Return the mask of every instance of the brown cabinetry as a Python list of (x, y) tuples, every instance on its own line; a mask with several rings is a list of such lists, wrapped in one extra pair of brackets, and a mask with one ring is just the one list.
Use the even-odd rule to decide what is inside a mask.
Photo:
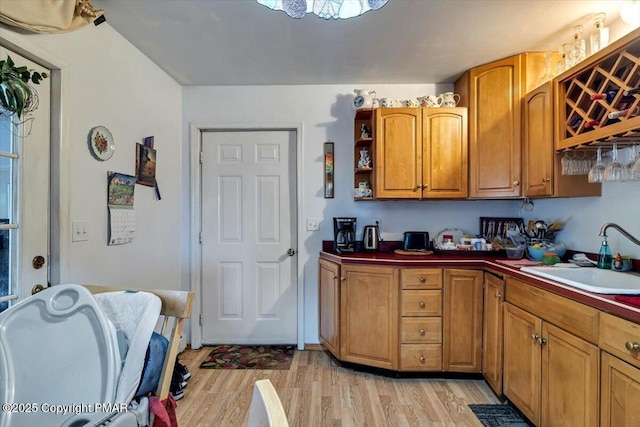
[(336, 357), (340, 358), (340, 285), (341, 281), (340, 272), (340, 265), (321, 258), (319, 261), (319, 338), (321, 343)]
[(482, 313), (483, 307), (482, 300), (483, 272), (475, 270), (451, 269), (444, 269), (443, 327), (443, 370), (454, 372), (481, 372), (482, 336)]
[(442, 269), (433, 269), (403, 268), (400, 273), (401, 292), (400, 313), (400, 371), (442, 371)]
[[(374, 110), (370, 109), (361, 109), (356, 112), (354, 122), (354, 188), (359, 188), (360, 183), (366, 182), (370, 188), (375, 181), (375, 165), (373, 159), (375, 148)], [(371, 161), (369, 165), (360, 164), (361, 153), (364, 149), (367, 152)], [(357, 200), (372, 200), (373, 196), (353, 196)]]
[(341, 283), (340, 296), (340, 352), (341, 360), (371, 366), (393, 370), (398, 370), (398, 332), (399, 326), (398, 293), (399, 274), (396, 268), (386, 267), (349, 265), (341, 265), (341, 274), (344, 279)]
[(460, 106), (468, 107), (469, 115), (469, 198), (501, 198), (518, 197), (522, 195), (521, 183), (522, 179), (521, 172), (521, 103), (524, 95), (536, 86), (544, 71), (544, 53), (524, 53), (470, 69), (455, 84), (455, 90), (461, 97)]
[[(598, 426), (598, 388), (593, 386), (598, 383), (599, 362), (599, 347), (557, 326), (563, 323), (575, 329), (576, 322), (585, 324), (576, 328), (597, 343), (597, 326), (598, 312), (594, 309), (596, 331), (594, 336), (589, 333), (593, 328), (592, 309), (581, 304), (527, 285), (519, 281), (507, 279), (504, 317), (504, 393), (535, 425), (569, 425)], [(532, 308), (537, 312), (550, 313), (549, 317), (540, 317), (530, 312)], [(584, 318), (580, 322), (579, 313), (584, 313)], [(539, 302), (545, 300), (549, 303), (541, 306)], [(515, 297), (511, 300), (512, 290)]]
[(376, 139), (374, 160), (375, 178), (374, 193), (376, 198), (409, 199), (436, 198), (467, 198), (467, 112), (465, 108), (382, 108), (375, 110), (376, 123), (375, 128)]
[(526, 94), (523, 103), (523, 179), (524, 197), (561, 197), (584, 196), (599, 196), (601, 192), (601, 184), (589, 184), (586, 175), (562, 175), (561, 159), (563, 154), (556, 154), (553, 139), (553, 110), (552, 85), (550, 81)]
[(485, 379), (489, 385), (498, 396), (502, 395), (503, 337), (503, 313), (504, 281), (503, 279), (489, 272), (485, 272), (484, 279), (484, 295), (483, 302), (484, 306), (483, 321), (483, 338), (482, 371)]

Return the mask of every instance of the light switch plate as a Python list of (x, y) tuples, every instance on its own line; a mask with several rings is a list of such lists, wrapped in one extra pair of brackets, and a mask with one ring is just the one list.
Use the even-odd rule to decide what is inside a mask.
[(72, 221), (72, 242), (89, 241), (88, 226), (88, 221)]
[(320, 219), (316, 218), (307, 218), (307, 223), (306, 227), (307, 231), (315, 231), (319, 230)]

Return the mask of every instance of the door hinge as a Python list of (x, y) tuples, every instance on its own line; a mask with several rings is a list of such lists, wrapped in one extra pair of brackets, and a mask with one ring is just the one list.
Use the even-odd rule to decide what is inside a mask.
[(199, 154), (199, 163), (202, 164), (203, 162), (203, 154), (202, 150)]
[(199, 235), (199, 242), (201, 245), (202, 241), (202, 232), (200, 232)]
[(201, 312), (199, 315), (199, 325), (202, 326), (203, 322), (203, 316)]

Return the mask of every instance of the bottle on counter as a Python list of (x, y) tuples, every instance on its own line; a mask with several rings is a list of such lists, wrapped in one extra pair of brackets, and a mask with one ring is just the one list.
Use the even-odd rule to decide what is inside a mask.
[(612, 261), (612, 254), (606, 238), (604, 238), (598, 256), (597, 267), (603, 269), (611, 269)]

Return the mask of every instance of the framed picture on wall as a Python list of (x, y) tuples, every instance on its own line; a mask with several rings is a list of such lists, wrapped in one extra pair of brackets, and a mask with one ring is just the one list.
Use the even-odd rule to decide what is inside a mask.
[(334, 198), (334, 144), (331, 142), (325, 142), (324, 145), (324, 198)]
[(136, 145), (136, 183), (147, 186), (156, 187), (156, 151), (154, 148), (138, 143)]

